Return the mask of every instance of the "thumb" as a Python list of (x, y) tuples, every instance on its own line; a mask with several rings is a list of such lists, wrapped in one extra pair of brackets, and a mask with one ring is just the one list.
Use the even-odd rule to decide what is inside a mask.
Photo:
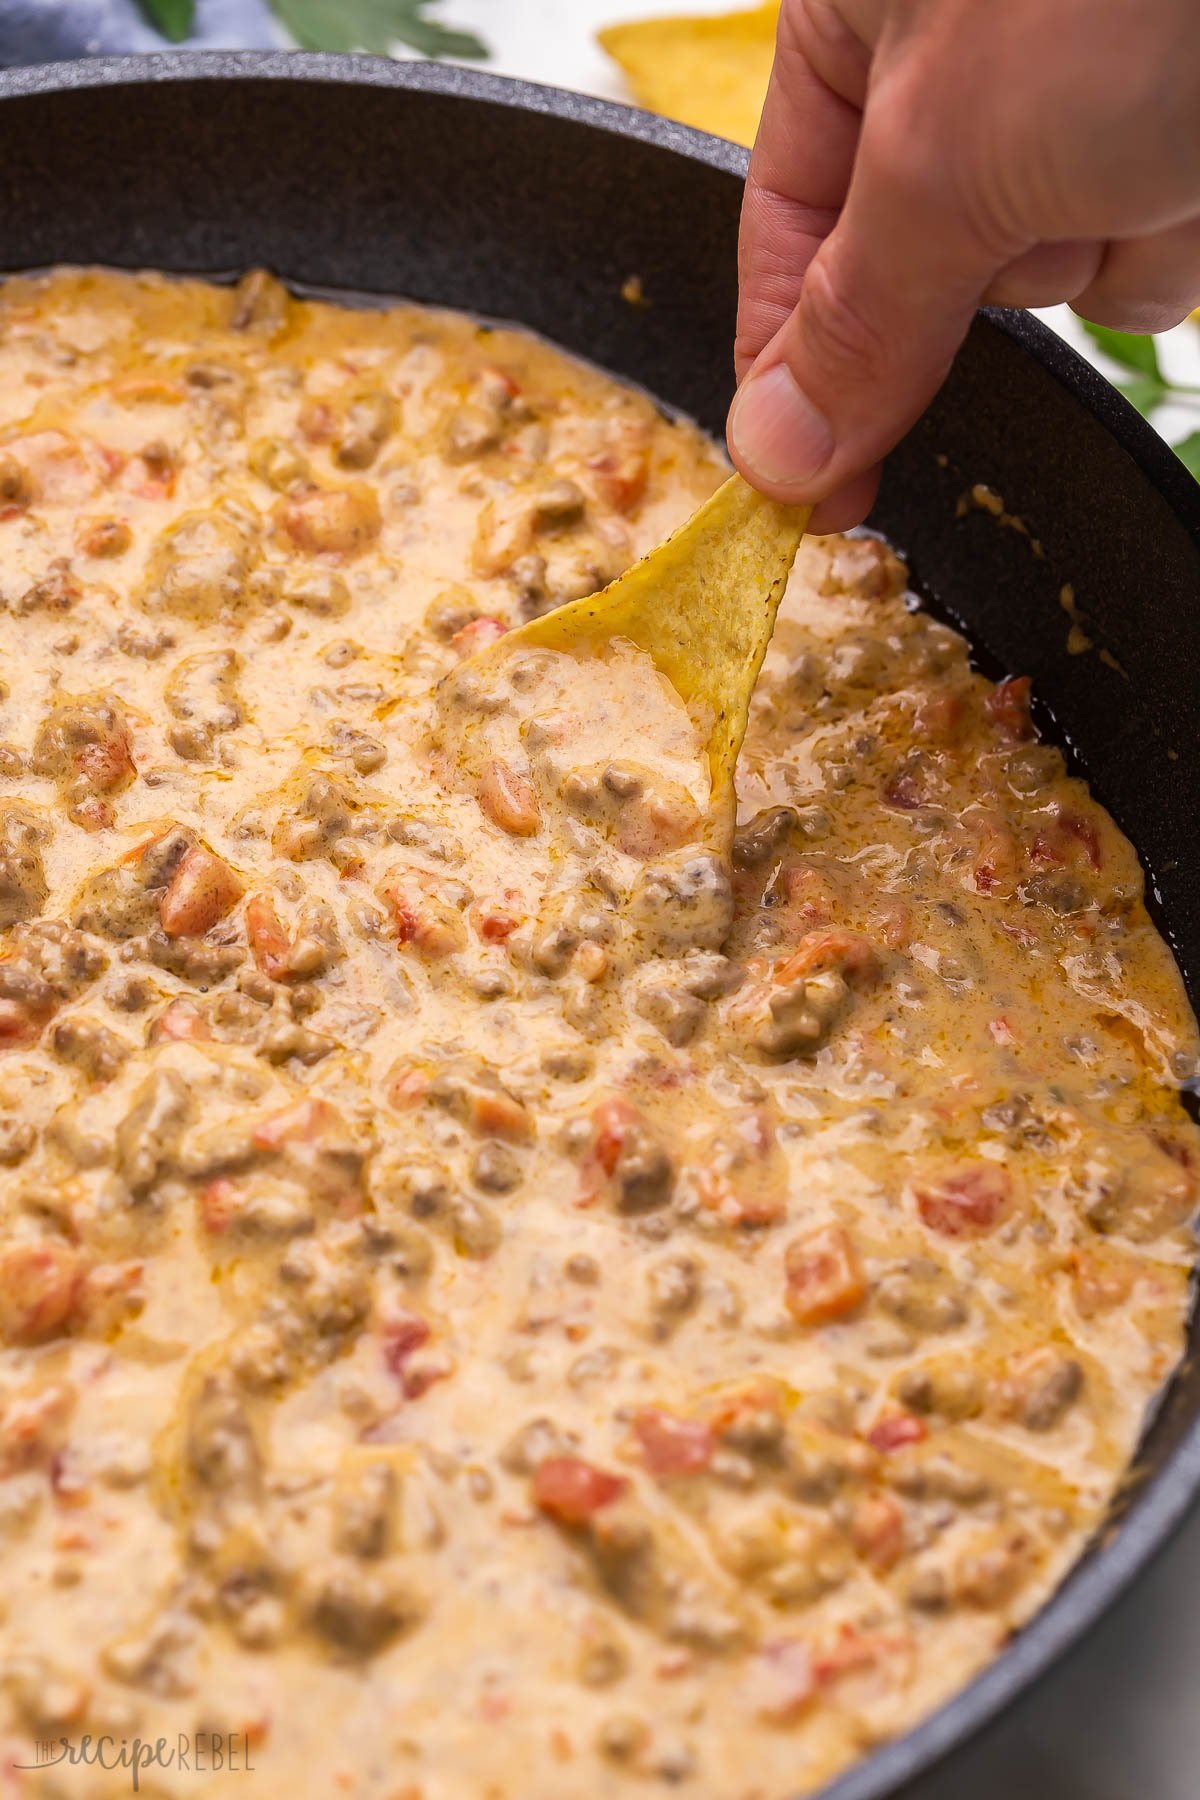
[(749, 482), (776, 499), (796, 503), (820, 501), (862, 474), (895, 445), (927, 405), (943, 381), (991, 276), (1023, 248), (986, 243), (957, 198), (953, 155), (935, 156), (916, 123), (910, 130), (904, 108), (883, 105), (884, 95), (879, 88), (869, 97), (853, 172), (842, 214), (806, 269), (798, 302), (758, 357), (735, 397), (727, 431), (732, 460)]

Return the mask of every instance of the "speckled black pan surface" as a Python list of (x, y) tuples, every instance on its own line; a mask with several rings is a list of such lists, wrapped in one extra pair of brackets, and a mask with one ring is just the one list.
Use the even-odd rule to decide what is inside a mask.
[[(719, 432), (731, 391), (730, 351), (736, 296), (736, 231), (744, 153), (701, 134), (593, 100), (446, 67), (280, 54), (186, 54), (67, 64), (0, 75), (0, 140), (4, 193), (0, 266), (14, 269), (72, 260), (214, 273), (263, 262), (294, 281), (417, 298), (520, 321), (652, 391)], [(1034, 676), (1048, 732), (1066, 745), (1144, 857), (1158, 897), (1161, 920), (1200, 999), (1200, 489), (1165, 446), (1104, 381), (1031, 318), (1008, 313), (980, 318), (942, 396), (890, 461), (874, 522), (909, 556), (920, 587), (968, 632), (985, 661)], [(1200, 1490), (1200, 1365), (1194, 1355), (1148, 1434), (1143, 1469), (1112, 1532), (993, 1668), (931, 1719), (842, 1778), (824, 1800), (919, 1800), (920, 1776), (1010, 1702), (1089, 1627), (1166, 1539)], [(1024, 530), (958, 503), (975, 483), (990, 486)], [(1070, 582), (1090, 648), (1071, 655), (1062, 585)], [(621, 283), (638, 274), (650, 306), (635, 308), (620, 297)]]

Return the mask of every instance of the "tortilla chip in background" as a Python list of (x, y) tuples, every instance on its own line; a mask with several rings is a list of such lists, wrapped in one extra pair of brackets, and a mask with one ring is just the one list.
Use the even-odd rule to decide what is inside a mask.
[(622, 68), (635, 101), (647, 109), (749, 146), (753, 143), (766, 92), (772, 62), (779, 4), (777, 0), (754, 8), (717, 15), (647, 19), (609, 27), (598, 32), (599, 42)]

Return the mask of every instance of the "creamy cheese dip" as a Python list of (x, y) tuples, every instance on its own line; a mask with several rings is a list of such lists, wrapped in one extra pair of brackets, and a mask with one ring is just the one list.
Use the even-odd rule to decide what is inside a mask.
[(777, 1800), (809, 1790), (953, 1693), (1043, 1601), (1099, 1526), (1184, 1340), (1199, 1143), (1177, 1094), (1196, 1066), (1196, 1030), (1175, 965), (1146, 915), (1134, 851), (1030, 723), (1026, 681), (983, 681), (958, 636), (913, 607), (899, 560), (871, 538), (815, 540), (802, 550), (758, 692), (740, 768), (737, 835), (710, 831), (707, 767), (685, 707), (640, 652), (503, 654), (437, 685), (522, 618), (601, 586), (682, 520), (724, 475), (714, 446), (647, 400), (527, 336), (408, 306), (373, 312), (298, 301), (261, 273), (230, 288), (71, 269), (0, 289), (0, 1732), (6, 1794), (111, 1797), (128, 1779), (83, 1766), (21, 1773), (41, 1739), (243, 1733), (257, 1774), (149, 1771), (142, 1793), (416, 1800), (617, 1800), (677, 1787), (708, 1800)]

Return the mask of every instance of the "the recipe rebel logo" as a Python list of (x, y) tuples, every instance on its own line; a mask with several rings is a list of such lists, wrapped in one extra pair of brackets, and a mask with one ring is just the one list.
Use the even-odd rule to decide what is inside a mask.
[(150, 1770), (174, 1770), (185, 1773), (208, 1774), (254, 1774), (253, 1747), (247, 1733), (200, 1732), (195, 1734), (179, 1733), (171, 1737), (162, 1736), (154, 1740), (85, 1735), (75, 1740), (65, 1737), (35, 1741), (33, 1761), (13, 1764), (16, 1769), (30, 1771), (59, 1766), (99, 1767), (107, 1772), (127, 1771), (133, 1793), (139, 1792), (142, 1774)]

